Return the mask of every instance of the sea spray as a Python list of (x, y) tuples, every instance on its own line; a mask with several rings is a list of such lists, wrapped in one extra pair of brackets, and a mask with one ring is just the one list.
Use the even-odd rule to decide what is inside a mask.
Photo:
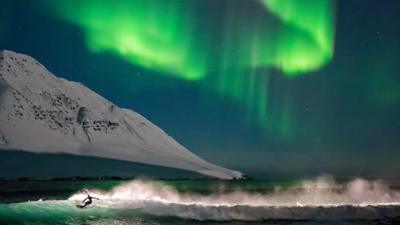
[[(247, 181), (241, 181), (240, 185), (233, 189), (230, 182), (225, 182), (226, 187), (217, 181), (208, 184), (216, 184), (215, 188), (211, 188), (211, 192), (206, 194), (195, 193), (193, 188), (183, 191), (165, 182), (139, 179), (120, 184), (108, 191), (92, 189), (86, 190), (91, 196), (100, 198), (91, 205), (83, 209), (76, 208), (74, 204), (79, 204), (87, 195), (83, 192), (78, 192), (70, 196), (67, 200), (37, 201), (7, 204), (0, 204), (0, 223), (20, 224), (27, 222), (46, 222), (50, 224), (55, 221), (60, 224), (75, 224), (90, 221), (96, 223), (103, 222), (107, 225), (109, 221), (128, 222), (125, 224), (138, 224), (142, 221), (165, 222), (166, 218), (173, 220), (172, 224), (180, 224), (180, 219), (188, 219), (202, 221), (238, 221), (290, 220), (325, 221), (350, 220), (361, 221), (388, 218), (397, 216), (400, 209), (400, 192), (392, 188), (383, 181), (376, 180), (372, 181), (357, 179), (344, 183), (337, 183), (332, 177), (321, 177), (316, 179), (300, 181), (291, 186), (272, 186), (265, 187), (266, 191), (259, 190), (251, 191), (245, 187)], [(190, 183), (203, 181), (186, 181)]]
[[(159, 181), (143, 180), (134, 180), (130, 182), (119, 185), (107, 192), (96, 190), (88, 190), (91, 194), (105, 200), (128, 201), (148, 201), (186, 205), (221, 206), (235, 206), (239, 205), (254, 206), (325, 206), (354, 205), (366, 206), (369, 205), (381, 205), (400, 204), (400, 191), (391, 189), (385, 182), (378, 180), (370, 181), (358, 178), (343, 184), (336, 183), (334, 179), (330, 177), (320, 177), (314, 180), (307, 180), (299, 182), (298, 184), (287, 188), (276, 186), (272, 191), (265, 193), (255, 193), (240, 189), (240, 188), (225, 192), (223, 186), (216, 192), (205, 195), (194, 193), (181, 193), (171, 186), (165, 183)], [(69, 198), (69, 200), (76, 200), (85, 198), (85, 193), (76, 193)]]
[[(223, 221), (236, 220), (253, 221), (275, 219), (291, 219), (295, 220), (312, 219), (330, 220), (337, 219), (374, 219), (395, 216), (400, 207), (400, 192), (392, 189), (384, 182), (379, 180), (370, 181), (362, 179), (357, 179), (339, 185), (332, 177), (321, 177), (314, 180), (301, 181), (296, 185), (285, 188), (277, 186), (272, 191), (265, 193), (256, 193), (238, 189), (225, 191), (223, 187), (219, 187), (217, 191), (206, 195), (188, 192), (182, 193), (163, 182), (147, 180), (136, 180), (117, 186), (106, 193), (99, 190), (89, 190), (91, 195), (101, 198), (104, 204), (121, 209), (139, 209), (146, 214), (161, 216), (173, 216), (186, 219)], [(86, 196), (82, 193), (78, 193), (71, 196), (68, 200), (79, 200)]]

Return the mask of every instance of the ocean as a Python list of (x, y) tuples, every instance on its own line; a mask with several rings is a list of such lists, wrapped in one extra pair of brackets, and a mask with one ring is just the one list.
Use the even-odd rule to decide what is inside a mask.
[[(400, 189), (397, 181), (356, 179), (348, 180), (336, 180), (331, 177), (320, 177), (315, 179), (303, 180), (282, 180), (278, 181), (260, 180), (221, 181), (215, 180), (172, 180), (164, 181), (160, 180), (138, 179), (127, 181), (72, 181), (68, 180), (52, 181), (0, 181), (0, 224), (58, 224), (62, 225), (83, 224), (87, 225), (94, 224), (114, 225), (143, 224), (177, 225), (184, 224), (214, 224), (223, 225), (228, 224), (243, 225), (248, 224), (301, 225), (390, 224), (399, 224), (397, 219), (400, 214)], [(99, 198), (90, 205), (84, 208), (75, 207), (88, 195)]]

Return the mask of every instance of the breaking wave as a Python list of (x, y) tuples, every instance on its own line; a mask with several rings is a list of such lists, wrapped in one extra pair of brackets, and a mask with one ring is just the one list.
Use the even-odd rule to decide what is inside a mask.
[(58, 201), (43, 201), (9, 204), (5, 206), (0, 204), (0, 218), (18, 219), (21, 215), (29, 220), (41, 221), (67, 217), (72, 218), (134, 218), (146, 216), (159, 217), (170, 217), (203, 221), (205, 220), (222, 221), (238, 220), (247, 221), (276, 220), (366, 220), (389, 218), (399, 216), (400, 206), (400, 192), (391, 188), (382, 181), (369, 181), (361, 179), (357, 179), (347, 183), (339, 184), (329, 177), (323, 177), (315, 180), (307, 180), (289, 188), (277, 187), (267, 193), (255, 193), (239, 189), (235, 190), (227, 190), (222, 187), (209, 194), (187, 193), (179, 192), (173, 187), (162, 182), (141, 180), (135, 180), (115, 187), (107, 192), (96, 190), (87, 190), (90, 195), (100, 198), (94, 205), (81, 210), (74, 206), (87, 196), (81, 192), (72, 195), (68, 200)]
[[(400, 192), (392, 189), (382, 181), (369, 181), (361, 179), (357, 179), (344, 184), (339, 184), (329, 177), (322, 177), (315, 180), (302, 181), (299, 185), (287, 188), (277, 187), (269, 193), (253, 193), (239, 189), (225, 193), (223, 188), (214, 193), (205, 195), (190, 193), (180, 193), (172, 187), (160, 182), (137, 180), (118, 186), (108, 192), (103, 192), (96, 190), (90, 190), (91, 194), (100, 198), (102, 203), (111, 207), (124, 208), (136, 208), (148, 214), (160, 216), (174, 216), (187, 219), (224, 221), (229, 220), (244, 220), (249, 221), (275, 219), (293, 219), (297, 220), (310, 219), (372, 219), (396, 216), (400, 207)], [(85, 197), (81, 192), (70, 196), (69, 200), (79, 200)]]

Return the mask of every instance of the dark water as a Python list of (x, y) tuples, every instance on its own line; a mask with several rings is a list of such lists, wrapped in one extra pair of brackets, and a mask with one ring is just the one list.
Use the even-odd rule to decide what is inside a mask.
[[(324, 178), (311, 180), (291, 181), (232, 181), (228, 182), (199, 180), (195, 181), (153, 181), (149, 180), (115, 181), (0, 181), (0, 224), (169, 224), (173, 225), (184, 224), (252, 224), (299, 225), (324, 224), (328, 225), (345, 224), (397, 224), (398, 220), (394, 219), (400, 214), (400, 192), (394, 182), (358, 180), (336, 182), (331, 178)], [(80, 209), (76, 207), (85, 196), (81, 191), (85, 187), (91, 195), (101, 198), (86, 208)]]

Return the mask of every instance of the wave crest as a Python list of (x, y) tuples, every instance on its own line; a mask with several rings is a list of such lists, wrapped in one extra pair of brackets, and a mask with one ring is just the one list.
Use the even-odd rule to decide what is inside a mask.
[[(117, 186), (107, 193), (97, 190), (89, 190), (90, 194), (101, 199), (101, 205), (121, 210), (134, 209), (139, 209), (147, 214), (161, 216), (174, 216), (187, 219), (224, 221), (225, 220), (245, 220), (249, 221), (273, 219), (373, 219), (389, 217), (394, 217), (400, 208), (400, 192), (389, 187), (385, 182), (377, 180), (373, 181), (357, 179), (342, 184), (336, 183), (332, 177), (321, 177), (314, 180), (305, 180), (294, 186), (287, 188), (277, 186), (272, 191), (265, 193), (254, 193), (239, 189), (234, 190), (229, 192), (222, 188), (210, 194), (204, 195), (193, 193), (180, 193), (174, 188), (162, 182), (143, 180), (136, 180)], [(82, 193), (76, 193), (68, 200), (82, 200), (86, 195)]]

